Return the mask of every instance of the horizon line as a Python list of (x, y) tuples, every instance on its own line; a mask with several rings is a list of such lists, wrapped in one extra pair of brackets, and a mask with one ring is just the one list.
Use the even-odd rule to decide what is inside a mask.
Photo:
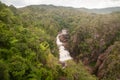
[[(115, 8), (120, 7), (120, 6), (112, 6), (114, 7), (110, 6), (112, 7), (107, 7), (97, 8), (93, 7), (95, 8), (82, 7), (78, 7), (68, 6), (59, 5), (49, 4), (29, 4), (31, 5), (20, 6), (11, 5), (13, 6), (17, 8), (22, 8), (30, 6), (41, 6), (39, 5), (43, 6), (41, 5), (50, 6), (61, 7), (70, 8), (74, 8), (79, 9), (79, 8), (92, 9), (100, 9), (111, 8)], [(12, 6), (10, 5), (8, 5), (4, 3), (5, 5), (10, 6)]]

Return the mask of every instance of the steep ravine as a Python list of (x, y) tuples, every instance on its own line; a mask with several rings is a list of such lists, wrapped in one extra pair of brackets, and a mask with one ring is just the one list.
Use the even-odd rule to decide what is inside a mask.
[[(62, 31), (58, 33), (57, 37), (57, 41), (56, 42), (58, 46), (59, 50), (59, 61), (63, 63), (63, 62), (67, 62), (66, 61), (71, 59), (70, 57), (70, 53), (71, 53), (71, 57), (72, 55), (74, 61), (79, 63), (79, 61), (83, 61), (82, 62), (87, 70), (88, 70), (89, 73), (93, 75), (96, 75), (100, 80), (103, 79), (107, 72), (105, 71), (106, 67), (106, 64), (109, 59), (109, 56), (111, 52), (112, 52), (116, 45), (116, 43), (108, 46), (102, 53), (98, 52), (101, 50), (95, 51), (91, 52), (93, 53), (87, 54), (80, 56), (78, 55), (81, 55), (79, 46), (78, 43), (79, 45), (80, 41), (78, 37), (79, 37), (79, 34), (74, 34), (76, 35), (70, 36), (69, 36), (68, 32), (65, 28), (65, 30), (63, 29)], [(69, 40), (70, 42), (70, 38), (71, 36), (71, 42), (72, 40), (71, 44), (73, 45), (70, 45)], [(60, 56), (62, 55), (64, 55), (62, 54), (66, 54), (65, 58), (64, 56)], [(118, 78), (120, 77), (116, 78), (116, 79), (120, 79)], [(69, 50), (70, 52), (68, 52)]]
[[(120, 45), (119, 41), (117, 42), (115, 42), (107, 47), (101, 54), (98, 49), (98, 51), (93, 51), (93, 53), (87, 54), (83, 55), (85, 54), (80, 53), (80, 49), (79, 47), (80, 41), (78, 37), (81, 35), (75, 34), (77, 35), (73, 35), (71, 39), (72, 43), (70, 43), (75, 45), (71, 45), (71, 49), (70, 47), (72, 57), (74, 57), (75, 61), (79, 62), (79, 60), (81, 60), (85, 67), (89, 72), (90, 74), (94, 74), (95, 75), (101, 80), (107, 80), (110, 78), (105, 76), (110, 75), (112, 74), (112, 71), (110, 70), (114, 70), (113, 71), (117, 69), (119, 69), (119, 64), (117, 63), (120, 59), (118, 56), (120, 56), (118, 53), (119, 53), (119, 49), (120, 46), (119, 43)], [(120, 78), (118, 71), (117, 70), (115, 74), (118, 74), (116, 75), (113, 74), (113, 77), (114, 78), (109, 80), (119, 80)], [(113, 61), (109, 58), (111, 58), (112, 55), (113, 57)], [(114, 51), (116, 49), (118, 49), (118, 50)], [(117, 68), (116, 66), (117, 64)]]
[(66, 62), (67, 61), (72, 59), (71, 55), (70, 57), (70, 53), (67, 49), (66, 46), (68, 46), (68, 41), (69, 37), (68, 39), (68, 33), (66, 29), (64, 29), (60, 32), (59, 33), (56, 38), (56, 43), (58, 47), (59, 51), (59, 60), (60, 62), (63, 66), (64, 69), (67, 65)]

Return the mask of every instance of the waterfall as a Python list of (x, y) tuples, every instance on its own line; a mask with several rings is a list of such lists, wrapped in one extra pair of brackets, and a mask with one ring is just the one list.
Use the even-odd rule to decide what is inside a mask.
[(68, 35), (67, 30), (63, 29), (57, 36), (56, 39), (56, 43), (59, 49), (59, 60), (60, 62), (64, 62), (73, 58), (71, 57), (69, 51), (67, 50), (66, 49), (64, 45), (66, 42), (61, 41), (60, 38), (62, 36), (64, 37), (62, 37), (65, 41), (65, 37), (63, 36)]

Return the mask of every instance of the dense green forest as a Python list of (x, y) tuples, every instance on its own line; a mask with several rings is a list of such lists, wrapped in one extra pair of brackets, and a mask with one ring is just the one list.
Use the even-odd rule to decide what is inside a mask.
[[(35, 5), (29, 6), (22, 8), (16, 8), (13, 6), (7, 6), (4, 4), (0, 2), (0, 80), (99, 80), (97, 79), (104, 80), (119, 80), (120, 78), (120, 12), (115, 12), (107, 14), (102, 14), (88, 13), (74, 8), (58, 7), (50, 5), (46, 6), (47, 5)], [(56, 43), (56, 37), (58, 33), (62, 28), (65, 28), (69, 30), (70, 37), (69, 44), (68, 48), (74, 60), (70, 61), (68, 61), (68, 65), (64, 70), (59, 63), (58, 57), (59, 57), (58, 53), (58, 49)]]

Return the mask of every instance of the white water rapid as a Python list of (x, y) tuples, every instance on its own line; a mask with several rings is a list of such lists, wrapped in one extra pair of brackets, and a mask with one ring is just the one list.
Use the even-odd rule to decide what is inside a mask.
[(68, 31), (63, 29), (61, 33), (58, 34), (56, 39), (56, 43), (59, 49), (59, 60), (60, 62), (64, 62), (73, 58), (71, 57), (69, 51), (65, 49), (64, 45), (63, 47), (64, 43), (60, 41), (60, 36), (62, 36), (68, 34), (67, 32)]

